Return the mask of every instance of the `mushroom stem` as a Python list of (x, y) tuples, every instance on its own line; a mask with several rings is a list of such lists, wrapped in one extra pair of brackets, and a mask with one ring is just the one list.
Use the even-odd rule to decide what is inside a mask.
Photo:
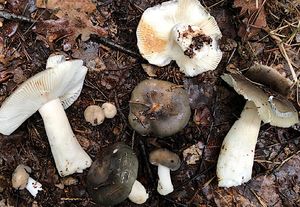
[(72, 130), (63, 107), (59, 99), (55, 99), (48, 102), (39, 109), (39, 111), (43, 119), (46, 131), (56, 166), (57, 169), (60, 176), (66, 176), (72, 174), (76, 172), (80, 173), (91, 165), (92, 161), (86, 152), (82, 149), (75, 136)]
[(30, 193), (33, 197), (37, 197), (36, 196), (38, 192), (39, 191), (43, 190), (42, 188), (42, 184), (30, 177), (28, 179), (28, 184), (27, 182), (26, 188)]
[(246, 182), (251, 179), (252, 170), (254, 159), (255, 146), (257, 141), (261, 120), (258, 115), (257, 109), (253, 102), (249, 101), (248, 100), (241, 114), (240, 119), (236, 121), (229, 131), (224, 140), (222, 144), (221, 151), (218, 160), (217, 167), (218, 187), (227, 187), (236, 186)]
[(138, 181), (136, 180), (133, 185), (132, 188), (132, 189), (128, 197), (132, 202), (137, 204), (141, 204), (145, 203), (149, 196), (147, 192), (146, 191), (145, 187)]
[(173, 192), (174, 188), (173, 187), (172, 180), (171, 182), (170, 170), (169, 168), (159, 164), (158, 167), (158, 177), (159, 177), (157, 189), (158, 193), (162, 195), (166, 195), (172, 192)]

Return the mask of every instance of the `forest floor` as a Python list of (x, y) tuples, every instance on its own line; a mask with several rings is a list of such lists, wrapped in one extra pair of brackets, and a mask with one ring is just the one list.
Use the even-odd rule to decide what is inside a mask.
[[(298, 77), (300, 73), (300, 2), (296, 0), (219, 0), (200, 0), (201, 4), (214, 16), (223, 34), (220, 44), (223, 55), (222, 61), (216, 70), (204, 73), (192, 78), (186, 77), (174, 62), (162, 68), (151, 66), (151, 73), (146, 73), (141, 65), (148, 63), (139, 55), (135, 32), (143, 11), (149, 7), (159, 4), (162, 0), (102, 0), (92, 3), (86, 0), (69, 3), (72, 1), (52, 0), (52, 5), (46, 8), (32, 0), (0, 0), (0, 100), (0, 104), (22, 83), (30, 77), (45, 69), (45, 63), (50, 54), (58, 52), (71, 59), (81, 58), (89, 69), (82, 92), (78, 99), (66, 112), (74, 133), (82, 146), (93, 160), (102, 149), (116, 142), (124, 142), (132, 147), (140, 160), (138, 177), (147, 189), (150, 196), (147, 202), (141, 206), (295, 206), (300, 206), (300, 125), (287, 128), (278, 128), (265, 123), (261, 127), (255, 153), (255, 160), (252, 180), (240, 186), (229, 188), (217, 188), (216, 163), (223, 138), (239, 115), (245, 102), (244, 98), (240, 96), (219, 77), (230, 69), (245, 71), (256, 62), (273, 67), (292, 81), (296, 81), (292, 69)], [(80, 174), (76, 174), (63, 178), (58, 175), (50, 149), (41, 115), (35, 113), (14, 132), (8, 136), (0, 135), (0, 207), (5, 206), (97, 206), (88, 195), (85, 187), (87, 170)], [(150, 135), (143, 137), (133, 131), (128, 122), (129, 100), (133, 89), (141, 81), (147, 79), (149, 75), (181, 85), (189, 92), (192, 111), (192, 116), (187, 126), (174, 136), (162, 139)], [(148, 152), (159, 147), (167, 148), (179, 155), (183, 160), (180, 169), (171, 173), (175, 191), (167, 196), (161, 196), (156, 192), (157, 174), (157, 167), (148, 164)], [(19, 191), (12, 188), (11, 175), (18, 164), (26, 164), (32, 168), (31, 176), (43, 184), (43, 190), (35, 199), (25, 190)], [(87, 106), (94, 104), (100, 105), (108, 101), (117, 105), (118, 113), (115, 118), (106, 120), (95, 128), (84, 120), (83, 112)], [(291, 89), (289, 98), (299, 111), (297, 83)], [(127, 200), (117, 206), (138, 206)], [(182, 155), (187, 149), (197, 158)], [(71, 8), (78, 8), (75, 12)], [(68, 13), (68, 18), (63, 17)]]

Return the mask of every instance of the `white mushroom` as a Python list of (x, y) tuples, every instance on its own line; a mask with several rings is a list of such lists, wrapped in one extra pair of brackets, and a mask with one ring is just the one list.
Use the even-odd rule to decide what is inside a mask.
[(149, 196), (149, 195), (146, 190), (144, 186), (137, 180), (136, 180), (133, 185), (130, 193), (128, 197), (132, 202), (137, 204), (141, 204), (145, 203)]
[(218, 41), (222, 36), (216, 21), (205, 9), (198, 0), (171, 0), (145, 10), (142, 16), (137, 29), (137, 42), (139, 50), (143, 57), (149, 61), (149, 63), (160, 66), (164, 66), (170, 63), (171, 60), (175, 60), (181, 71), (185, 73), (188, 76), (195, 76), (206, 71), (215, 69), (221, 60), (222, 54), (218, 46)]
[(226, 136), (222, 144), (220, 153), (217, 164), (217, 175), (220, 187), (228, 187), (240, 185), (250, 180), (251, 178), (252, 170), (254, 159), (255, 146), (257, 141), (261, 120), (265, 123), (269, 123), (272, 125), (282, 127), (289, 127), (299, 122), (298, 117), (298, 113), (291, 103), (283, 97), (280, 99), (276, 99), (272, 96), (269, 97), (263, 90), (239, 74), (226, 74), (221, 77), (240, 94), (244, 96), (248, 100), (241, 115), (240, 119), (235, 122)]
[(91, 105), (87, 107), (84, 112), (84, 116), (86, 121), (92, 124), (92, 126), (96, 126), (102, 124), (105, 118), (105, 115), (103, 109), (99, 106), (95, 105)]
[(111, 103), (107, 102), (103, 104), (101, 105), (103, 106), (101, 106), (105, 115), (106, 118), (113, 118), (117, 113), (117, 109), (115, 105)]
[(31, 168), (27, 166), (21, 164), (20, 166), (19, 164), (13, 173), (12, 178), (12, 187), (18, 190), (22, 190), (25, 188), (29, 191), (32, 196), (36, 197), (39, 191), (43, 190), (42, 188), (42, 184), (30, 177), (29, 178), (29, 173), (31, 173)]
[[(64, 176), (72, 174), (76, 172), (80, 173), (91, 165), (92, 161), (86, 152), (82, 149), (75, 136), (72, 130), (64, 110), (70, 106), (78, 97), (81, 92), (85, 76), (87, 72), (87, 68), (83, 64), (83, 60), (77, 60), (65, 61), (64, 58), (59, 58), (53, 55), (48, 62), (48, 69), (37, 74), (26, 81), (5, 100), (0, 109), (0, 133), (9, 135), (13, 132), (28, 118), (38, 110), (43, 119), (46, 131), (56, 166), (60, 176)], [(55, 57), (55, 61), (50, 60)]]

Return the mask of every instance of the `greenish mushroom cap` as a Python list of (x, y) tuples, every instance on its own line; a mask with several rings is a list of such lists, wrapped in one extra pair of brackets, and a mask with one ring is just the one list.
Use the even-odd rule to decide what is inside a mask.
[(132, 128), (142, 135), (154, 134), (159, 137), (165, 137), (173, 135), (183, 129), (187, 124), (191, 114), (191, 110), (189, 104), (189, 98), (187, 92), (182, 88), (177, 85), (170, 82), (159, 80), (151, 79), (149, 80), (145, 80), (139, 83), (132, 92), (130, 103), (129, 102), (130, 111), (128, 119)]
[(123, 201), (127, 198), (131, 191), (133, 185), (137, 178), (138, 166), (138, 160), (135, 154), (130, 147), (122, 143), (117, 143), (109, 147), (104, 150), (93, 163), (88, 173), (87, 178), (87, 189), (89, 193), (93, 199), (97, 204), (104, 205), (115, 205)]

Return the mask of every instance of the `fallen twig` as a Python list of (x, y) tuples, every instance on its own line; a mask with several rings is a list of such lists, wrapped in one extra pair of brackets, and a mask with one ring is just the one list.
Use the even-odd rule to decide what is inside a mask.
[(21, 15), (18, 15), (4, 11), (0, 11), (0, 17), (4, 18), (5, 19), (12, 20), (16, 20), (23, 21), (31, 23), (35, 23), (35, 20), (32, 19)]

